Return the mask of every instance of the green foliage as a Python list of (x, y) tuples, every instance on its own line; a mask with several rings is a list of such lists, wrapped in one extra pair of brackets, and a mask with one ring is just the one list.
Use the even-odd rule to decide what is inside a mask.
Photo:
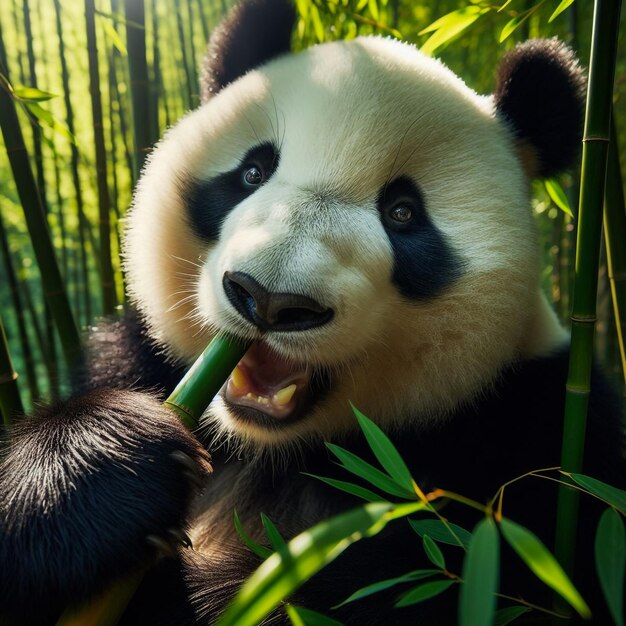
[(613, 508), (608, 508), (601, 517), (597, 530), (595, 540), (595, 556), (597, 573), (608, 606), (616, 626), (624, 626), (623, 610), (624, 598), (624, 583), (626, 567), (626, 533), (622, 517)]
[(423, 520), (409, 520), (411, 526), (417, 534), (423, 537), (427, 535), (439, 542), (462, 547), (468, 548), (471, 537), (471, 533), (457, 525), (451, 523), (438, 520), (425, 519)]
[(285, 606), (286, 612), (294, 626), (342, 626), (341, 622), (315, 611), (301, 607), (297, 607), (293, 605), (289, 604)]
[(543, 544), (532, 532), (509, 520), (503, 518), (499, 524), (504, 537), (509, 544), (539, 579), (552, 588), (570, 603), (582, 617), (587, 618), (591, 616), (589, 608), (556, 560)]
[(395, 604), (395, 607), (404, 607), (419, 603), (436, 596), (442, 593), (455, 584), (455, 581), (449, 580), (442, 580), (440, 581), (433, 581), (424, 583), (403, 594)]
[[(269, 518), (262, 516), (262, 524), (276, 553), (270, 556), (271, 565), (262, 565), (234, 602), (229, 619), (253, 619), (244, 611), (246, 603), (262, 605), (264, 616), (299, 585), (333, 559), (350, 543), (379, 532), (386, 523), (406, 517), (417, 534), (422, 537), (424, 552), (436, 569), (418, 569), (399, 576), (378, 581), (356, 590), (335, 608), (359, 601), (369, 596), (430, 578), (403, 592), (396, 598), (395, 607), (403, 607), (429, 600), (456, 584), (460, 585), (459, 626), (505, 626), (530, 610), (551, 611), (529, 603), (520, 597), (517, 604), (497, 609), (499, 585), (500, 555), (498, 525), (507, 542), (538, 579), (565, 598), (583, 617), (590, 617), (589, 608), (554, 557), (531, 531), (506, 518), (494, 517), (491, 508), (444, 490), (425, 495), (414, 482), (407, 467), (390, 439), (373, 421), (354, 408), (354, 413), (371, 451), (387, 472), (382, 471), (342, 448), (327, 444), (342, 462), (343, 468), (380, 489), (381, 476), (396, 488), (392, 471), (397, 482), (414, 484), (415, 494), (421, 501), (401, 504), (374, 502), (325, 521), (286, 544)], [(612, 508), (602, 518), (596, 538), (597, 571), (613, 615), (621, 615), (620, 595), (626, 563), (626, 540), (621, 516)], [(441, 516), (428, 500), (447, 498), (483, 511), (486, 515), (471, 533)], [(586, 476), (576, 475), (577, 480), (592, 494), (592, 489), (602, 494), (602, 499), (619, 502), (624, 495), (622, 491)], [(437, 542), (466, 551), (461, 575), (448, 571), (444, 554)], [(366, 499), (376, 498), (376, 493), (352, 483), (313, 476), (338, 489)], [(255, 543), (245, 533), (235, 516), (237, 531), (248, 546), (261, 556), (267, 554), (268, 549)], [(309, 623), (299, 607), (287, 609), (294, 624)], [(408, 517), (418, 512), (439, 518), (414, 519)], [(528, 476), (551, 479), (540, 472), (531, 472)], [(369, 520), (363, 516), (367, 510), (377, 511)], [(300, 562), (299, 552), (305, 553), (303, 566)], [(359, 526), (355, 534), (350, 532), (355, 523)], [(624, 625), (616, 618), (617, 626)]]
[(440, 570), (428, 569), (426, 570), (416, 570), (401, 576), (376, 582), (361, 589), (353, 593), (345, 600), (337, 606), (342, 606), (349, 603), (386, 590), (395, 586), (433, 576), (441, 573)]
[(461, 588), (459, 610), (459, 626), (491, 626), (496, 607), (496, 594), (499, 586), (499, 541), (497, 529), (495, 523), (490, 517), (482, 519), (473, 531), (466, 558), (464, 562), (462, 577), (464, 583)]
[(576, 483), (588, 491), (602, 500), (620, 510), (621, 514), (626, 516), (626, 492), (594, 478), (580, 474), (563, 472), (567, 476), (568, 476)]

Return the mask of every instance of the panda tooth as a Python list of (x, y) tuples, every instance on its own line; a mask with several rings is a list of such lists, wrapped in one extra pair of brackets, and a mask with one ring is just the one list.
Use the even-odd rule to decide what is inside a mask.
[(237, 365), (231, 375), (231, 383), (237, 390), (242, 391), (247, 388), (247, 379), (243, 371)]
[(278, 405), (283, 406), (290, 402), (297, 388), (297, 384), (292, 384), (280, 390), (274, 394), (273, 399)]

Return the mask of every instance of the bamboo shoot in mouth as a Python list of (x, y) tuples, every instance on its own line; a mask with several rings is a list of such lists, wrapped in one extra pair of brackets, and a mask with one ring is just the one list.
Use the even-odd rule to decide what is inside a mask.
[(192, 430), (197, 427), (202, 414), (227, 380), (251, 344), (234, 337), (220, 334), (213, 339), (192, 366), (164, 403), (165, 406), (174, 411), (185, 425)]

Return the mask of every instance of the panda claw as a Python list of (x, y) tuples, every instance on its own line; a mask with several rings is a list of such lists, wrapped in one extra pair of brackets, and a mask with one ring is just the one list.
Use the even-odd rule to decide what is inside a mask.
[(176, 450), (170, 453), (171, 458), (184, 466), (195, 473), (198, 469), (198, 463), (190, 456), (184, 452), (180, 450)]
[(172, 528), (167, 531), (168, 535), (173, 541), (174, 543), (182, 545), (183, 547), (192, 549), (193, 547), (192, 542), (190, 538), (187, 533), (180, 529)]
[(145, 540), (148, 545), (156, 549), (160, 557), (176, 557), (176, 547), (174, 543), (156, 535), (148, 535)]

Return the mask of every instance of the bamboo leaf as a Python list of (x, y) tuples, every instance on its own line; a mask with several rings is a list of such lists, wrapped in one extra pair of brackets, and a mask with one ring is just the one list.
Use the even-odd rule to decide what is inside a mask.
[(441, 573), (440, 570), (430, 569), (424, 570), (417, 570), (398, 577), (382, 580), (362, 588), (355, 592), (335, 608), (342, 606), (346, 604), (374, 594), (403, 583), (411, 582)]
[(616, 626), (624, 626), (623, 610), (624, 596), (624, 581), (626, 566), (626, 534), (622, 517), (612, 508), (608, 508), (603, 514), (598, 525), (595, 540), (595, 554), (596, 568), (604, 596)]
[(22, 101), (29, 100), (27, 101), (41, 102), (60, 97), (56, 94), (31, 87), (23, 86), (11, 88), (13, 95), (18, 99)]
[(573, 4), (574, 0), (562, 0), (550, 17), (547, 23), (550, 23), (563, 12)]
[(371, 536), (381, 531), (394, 513), (394, 506), (386, 503), (371, 503), (320, 523), (291, 540), (284, 551), (276, 552), (269, 557), (244, 584), (217, 623), (218, 626), (255, 626), (285, 598), (318, 571), (333, 560), (350, 545), (361, 538)]
[(520, 26), (530, 17), (531, 13), (529, 10), (525, 12), (520, 14), (511, 19), (503, 28), (500, 35), (499, 39), (499, 43), (503, 42)]
[(547, 193), (554, 203), (569, 216), (573, 218), (573, 213), (566, 195), (560, 184), (554, 179), (546, 179), (543, 181)]
[(448, 522), (444, 523), (442, 521), (433, 519), (425, 520), (413, 520), (409, 519), (409, 523), (415, 532), (422, 537), (427, 534), (436, 541), (448, 544), (467, 548), (471, 539), (471, 533), (459, 526)]
[(435, 31), (431, 36), (419, 49), (426, 54), (432, 54), (440, 47), (462, 32), (470, 26), (480, 17), (491, 9), (473, 5), (471, 5), (452, 12), (444, 16), (419, 33), (420, 35)]
[(504, 10), (513, 0), (505, 0), (507, 1), (498, 8), (498, 12), (500, 12)]
[(573, 606), (582, 617), (589, 618), (591, 614), (589, 608), (554, 557), (537, 537), (529, 530), (503, 517), (500, 524), (504, 538), (537, 577), (558, 593)]
[(377, 2), (376, 0), (368, 0), (368, 8), (371, 15), (374, 20), (377, 21), (379, 20), (379, 11), (378, 7)]
[(573, 473), (566, 473), (579, 485), (618, 509), (624, 514), (626, 514), (626, 492), (596, 479), (581, 474)]
[(442, 593), (451, 586), (455, 584), (455, 581), (449, 580), (444, 580), (440, 581), (435, 581), (424, 583), (402, 595), (399, 600), (395, 603), (394, 607), (404, 607), (419, 603)]
[(245, 531), (238, 515), (236, 511), (234, 511), (234, 523), (236, 531), (243, 542), (251, 551), (262, 559), (266, 559), (273, 554), (272, 550), (254, 541)]
[(121, 38), (109, 20), (104, 20), (100, 23), (102, 23), (103, 29), (106, 35), (110, 40), (113, 46), (119, 51), (122, 56), (127, 56), (127, 49), (123, 42)]
[(68, 129), (67, 127), (55, 119), (53, 115), (42, 107), (35, 101), (28, 101), (23, 103), (26, 108), (34, 115), (41, 124), (52, 129), (55, 133), (64, 137), (73, 144), (76, 144), (76, 139)]
[(432, 563), (441, 569), (445, 569), (445, 560), (442, 553), (440, 549), (437, 545), (428, 535), (423, 535), (423, 546), (427, 556)]
[(496, 526), (492, 518), (484, 518), (476, 527), (473, 533), (466, 556), (464, 560), (462, 576), (464, 583), (461, 587), (459, 609), (459, 626), (491, 626), (496, 606), (496, 594), (499, 586), (499, 539)]
[(294, 626), (343, 626), (341, 622), (313, 610), (288, 604), (286, 607), (286, 611)]
[(525, 606), (518, 605), (504, 608), (497, 611), (494, 616), (493, 626), (506, 626), (522, 615), (530, 611), (530, 609)]
[(275, 525), (269, 517), (263, 513), (261, 513), (261, 519), (268, 538), (273, 549), (276, 551), (282, 550), (286, 547), (286, 543), (284, 539), (280, 533)]
[(314, 4), (310, 4), (310, 18), (318, 42), (323, 42), (325, 38), (325, 34), (323, 24), (322, 24), (318, 8)]
[(384, 499), (372, 491), (353, 483), (315, 475), (302, 472), (306, 475), (310, 476), (328, 484), (340, 490), (363, 499), (370, 502), (378, 502)]
[(386, 471), (396, 482), (400, 486), (412, 493), (413, 489), (413, 480), (410, 472), (404, 461), (393, 444), (383, 431), (372, 421), (360, 412), (356, 407), (352, 406), (352, 409), (367, 440), (370, 447), (378, 460)]
[(378, 488), (385, 492), (395, 496), (407, 499), (415, 499), (416, 495), (398, 486), (396, 482), (387, 475), (352, 453), (334, 444), (326, 443), (326, 447), (340, 460), (344, 468), (354, 474), (366, 480)]

